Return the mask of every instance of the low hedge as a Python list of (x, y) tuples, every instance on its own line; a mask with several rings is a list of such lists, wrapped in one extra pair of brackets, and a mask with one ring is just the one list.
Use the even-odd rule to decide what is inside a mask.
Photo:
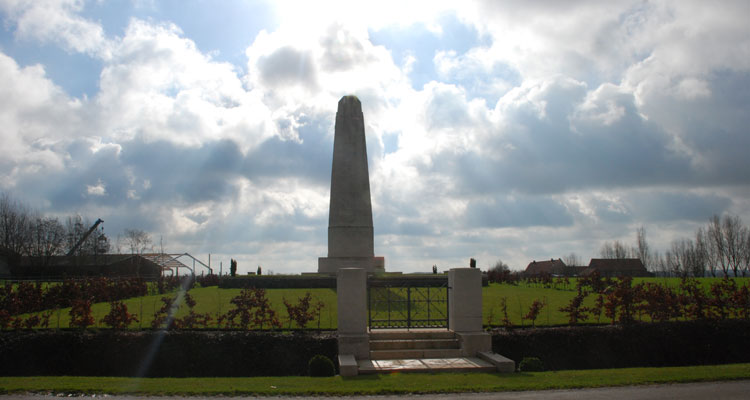
[(750, 321), (729, 320), (720, 322), (699, 321), (656, 323), (641, 323), (628, 326), (590, 326), (505, 330), (493, 330), (492, 341), (493, 351), (514, 360), (517, 364), (526, 357), (538, 357), (548, 370), (676, 366), (697, 365), (706, 365), (750, 362)]
[(91, 376), (130, 376), (147, 377), (274, 376), (307, 375), (309, 360), (316, 355), (323, 355), (334, 360), (337, 352), (335, 332), (313, 332), (288, 334), (268, 332), (238, 331), (151, 331), (129, 332), (104, 330), (74, 331), (44, 331), (1, 332), (0, 337), (0, 376), (66, 375)]
[[(88, 376), (197, 377), (222, 376), (280, 376), (308, 374), (308, 363), (313, 356), (320, 355), (337, 360), (336, 331), (313, 331), (290, 333), (246, 331), (183, 331), (40, 330), (36, 331), (0, 331), (0, 376), (75, 375)], [(732, 320), (720, 322), (679, 322), (636, 324), (629, 326), (591, 326), (505, 330), (493, 330), (492, 341), (493, 350), (519, 363), (526, 357), (539, 357), (547, 370), (704, 365), (750, 362), (750, 321)]]

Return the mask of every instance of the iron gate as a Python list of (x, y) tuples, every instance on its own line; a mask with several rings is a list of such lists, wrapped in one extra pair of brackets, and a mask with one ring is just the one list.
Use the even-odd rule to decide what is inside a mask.
[(448, 328), (448, 289), (447, 281), (438, 285), (416, 286), (389, 283), (388, 280), (376, 280), (370, 279), (368, 283), (368, 325), (370, 329), (426, 328)]

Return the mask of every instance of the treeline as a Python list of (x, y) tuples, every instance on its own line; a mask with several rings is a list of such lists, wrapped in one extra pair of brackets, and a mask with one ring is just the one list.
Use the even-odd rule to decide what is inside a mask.
[(600, 250), (600, 257), (605, 258), (639, 258), (647, 269), (658, 275), (684, 277), (729, 277), (750, 276), (750, 227), (745, 226), (739, 216), (725, 215), (721, 217), (714, 215), (705, 226), (699, 228), (692, 237), (675, 239), (663, 254), (651, 249), (646, 239), (646, 233), (643, 227), (639, 228), (636, 235), (636, 246), (629, 247), (618, 241), (604, 243)]
[[(47, 216), (14, 199), (8, 193), (0, 193), (0, 255), (13, 262), (17, 262), (17, 256), (27, 256), (33, 258), (34, 265), (49, 266), (51, 257), (65, 255), (82, 239), (93, 224), (89, 218), (78, 215), (69, 216), (63, 221), (56, 217)], [(77, 247), (72, 255), (94, 255), (112, 253), (121, 253), (121, 247), (133, 254), (140, 254), (153, 250), (152, 240), (149, 234), (139, 229), (124, 229), (122, 236), (118, 235), (113, 245), (101, 229), (96, 229)]]
[[(0, 197), (0, 245), (8, 257), (19, 256), (27, 256), (35, 258), (35, 262), (40, 265), (48, 265), (50, 257), (64, 255), (81, 239), (92, 224), (89, 219), (76, 215), (67, 217), (63, 224), (57, 217), (46, 216), (13, 199), (10, 195), (3, 193)], [(76, 251), (75, 255), (96, 254), (103, 254), (110, 252), (110, 244), (106, 236), (101, 231), (95, 231), (86, 239)]]

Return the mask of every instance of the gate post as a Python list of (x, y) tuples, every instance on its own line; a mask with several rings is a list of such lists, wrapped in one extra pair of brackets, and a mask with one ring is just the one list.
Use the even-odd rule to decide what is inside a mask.
[[(369, 336), (367, 332), (367, 277), (366, 270), (361, 268), (343, 268), (338, 270), (337, 277), (338, 334), (338, 348), (339, 360), (343, 356), (353, 356), (354, 360), (369, 359)], [(341, 368), (342, 375), (348, 374)]]
[(474, 268), (456, 268), (450, 270), (448, 275), (449, 293), (449, 329), (455, 332), (461, 345), (462, 356), (469, 357), (475, 356), (480, 352), (491, 351), (491, 336), (482, 330), (482, 281), (481, 270)]

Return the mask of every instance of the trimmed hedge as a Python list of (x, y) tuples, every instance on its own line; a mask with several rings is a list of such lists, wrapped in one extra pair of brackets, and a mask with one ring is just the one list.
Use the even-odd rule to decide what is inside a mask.
[(729, 320), (720, 322), (698, 321), (636, 324), (628, 326), (587, 326), (514, 330), (510, 331), (496, 330), (492, 336), (493, 351), (516, 361), (517, 365), (524, 357), (538, 357), (548, 370), (675, 366), (738, 363), (750, 362), (750, 321)]
[[(253, 288), (274, 289), (297, 288), (336, 288), (336, 276), (316, 275), (260, 275), (249, 275), (233, 277), (220, 277), (219, 288)], [(416, 274), (412, 275), (401, 275), (369, 278), (368, 283), (375, 286), (402, 286), (435, 287), (447, 286), (448, 278), (447, 274), (432, 275), (428, 274)], [(487, 274), (482, 274), (482, 286), (488, 286)]]
[(335, 332), (294, 334), (245, 331), (148, 331), (132, 332), (103, 330), (99, 331), (44, 331), (1, 332), (0, 337), (0, 376), (66, 375), (93, 376), (139, 376), (149, 377), (272, 376), (307, 375), (309, 360), (318, 353), (334, 360), (337, 352)]
[[(97, 376), (193, 377), (210, 376), (272, 376), (307, 375), (309, 359), (319, 354), (335, 361), (337, 357), (336, 331), (287, 333), (247, 331), (139, 331), (135, 332), (103, 330), (76, 331), (72, 330), (41, 330), (37, 331), (0, 331), (0, 376), (68, 375)], [(492, 337), (493, 350), (519, 363), (524, 357), (538, 357), (548, 370), (725, 364), (750, 362), (750, 321), (731, 320), (720, 322), (701, 321), (637, 324), (629, 326), (590, 326), (526, 329), (509, 331), (495, 330)]]
[(252, 288), (275, 289), (298, 288), (336, 288), (336, 276), (286, 276), (266, 275), (256, 276), (251, 275), (249, 276), (227, 277), (222, 277), (219, 282), (219, 288), (226, 289), (238, 289)]

